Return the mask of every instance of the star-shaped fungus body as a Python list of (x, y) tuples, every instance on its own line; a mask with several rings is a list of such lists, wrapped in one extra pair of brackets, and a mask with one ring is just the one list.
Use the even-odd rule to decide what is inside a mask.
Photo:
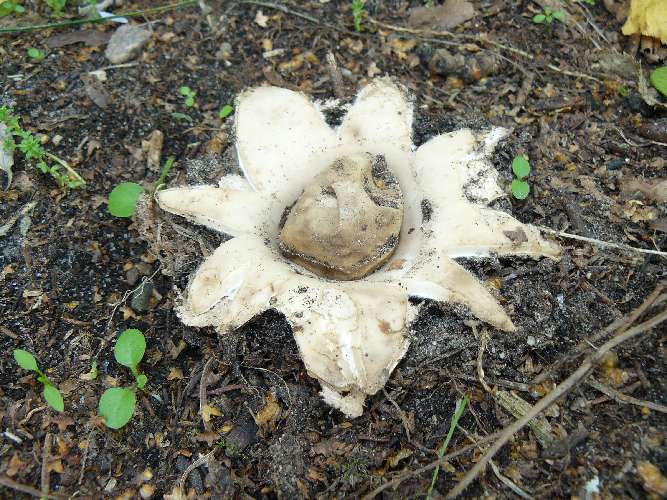
[[(235, 125), (237, 157), (244, 176), (225, 175), (218, 184), (166, 189), (156, 194), (160, 208), (233, 237), (205, 259), (192, 277), (177, 313), (185, 324), (201, 327), (213, 325), (222, 333), (236, 328), (269, 308), (280, 310), (290, 324), (307, 371), (321, 383), (323, 399), (352, 418), (362, 414), (364, 399), (380, 390), (408, 348), (408, 328), (416, 307), (407, 300), (410, 296), (463, 304), (477, 317), (503, 331), (515, 330), (511, 319), (489, 291), (453, 258), (510, 255), (558, 257), (560, 247), (541, 238), (536, 228), (522, 224), (506, 213), (488, 208), (488, 203), (504, 194), (497, 185), (497, 173), (486, 159), (507, 132), (497, 127), (483, 133), (462, 129), (435, 137), (415, 150), (412, 144), (413, 105), (404, 90), (388, 78), (375, 80), (361, 90), (338, 128), (329, 128), (319, 107), (303, 94), (276, 87), (257, 87), (237, 97)], [(505, 232), (522, 235), (511, 240)]]

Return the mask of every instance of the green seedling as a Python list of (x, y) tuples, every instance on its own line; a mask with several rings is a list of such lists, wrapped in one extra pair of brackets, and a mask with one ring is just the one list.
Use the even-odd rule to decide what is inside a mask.
[(117, 217), (128, 218), (134, 215), (139, 196), (143, 193), (144, 189), (142, 186), (134, 182), (122, 182), (111, 191), (108, 201), (108, 209), (111, 214)]
[(438, 451), (439, 462), (433, 473), (432, 480), (426, 496), (427, 500), (430, 500), (437, 480), (441, 463), (457, 425), (460, 418), (463, 414), (466, 406), (469, 401), (466, 395), (463, 399), (457, 401), (456, 408), (451, 420), (448, 433)]
[(565, 18), (565, 13), (562, 11), (555, 11), (547, 7), (548, 8), (544, 8), (543, 12), (534, 16), (532, 19), (533, 23), (538, 24), (552, 24), (553, 21), (556, 20), (563, 22)]
[(434, 0), (425, 0), (425, 6), (428, 7), (434, 7)]
[(196, 92), (191, 89), (187, 86), (182, 86), (179, 88), (179, 92), (185, 99), (184, 103), (186, 107), (190, 108), (196, 106)]
[[(113, 216), (121, 218), (131, 218), (135, 213), (138, 200), (144, 190), (143, 186), (135, 182), (127, 181), (121, 183), (114, 187), (109, 195), (108, 204), (108, 210)], [(156, 182), (152, 191), (154, 193), (166, 185), (166, 179), (173, 166), (175, 158), (170, 156), (166, 161)]]
[(354, 25), (355, 31), (361, 32), (362, 28), (362, 22), (365, 15), (366, 14), (365, 7), (366, 0), (353, 0), (351, 5)]
[(220, 109), (218, 115), (219, 113), (219, 118), (223, 120), (232, 114), (233, 110), (233, 108), (231, 105), (227, 104)]
[(650, 76), (650, 81), (653, 86), (662, 94), (667, 98), (667, 66), (663, 66), (654, 70)]
[(136, 404), (136, 393), (137, 389), (143, 390), (148, 380), (146, 375), (139, 373), (138, 366), (143, 358), (146, 347), (146, 342), (143, 333), (136, 329), (127, 329), (119, 336), (114, 349), (114, 356), (117, 362), (130, 369), (135, 378), (135, 383), (129, 387), (119, 387), (107, 389), (99, 400), (99, 413), (105, 420), (107, 427), (114, 429), (119, 429), (126, 425), (133, 416)]
[(45, 53), (40, 50), (36, 48), (32, 47), (27, 49), (27, 53), (30, 58), (36, 61), (40, 61), (44, 59), (45, 57)]
[(8, 16), (12, 14), (21, 14), (25, 12), (25, 8), (18, 2), (14, 0), (5, 0), (0, 2), (0, 18)]
[(47, 5), (51, 8), (55, 15), (58, 16), (62, 15), (64, 9), (65, 9), (67, 2), (67, 0), (46, 0)]
[[(0, 123), (4, 123), (9, 131), (9, 135), (2, 146), (9, 151), (16, 149), (23, 153), (25, 160), (35, 160), (37, 169), (44, 174), (48, 174), (56, 180), (61, 187), (75, 188), (79, 188), (85, 185), (85, 181), (67, 162), (56, 156), (46, 151), (39, 140), (29, 132), (26, 131), (21, 127), (19, 118), (15, 115), (5, 106), (0, 106)], [(19, 138), (20, 142), (17, 145), (14, 138)], [(55, 163), (48, 164), (50, 161)]]
[(597, 0), (581, 0), (585, 3), (589, 5), (594, 6), (596, 5)]
[(525, 179), (530, 173), (531, 169), (528, 159), (522, 155), (517, 155), (512, 162), (512, 169), (516, 178), (512, 181), (511, 188), (512, 193), (515, 198), (521, 200), (526, 199), (530, 191), (530, 187), (528, 183)]
[(64, 402), (61, 393), (42, 371), (38, 367), (36, 358), (29, 352), (21, 349), (14, 349), (13, 354), (14, 358), (20, 367), (24, 369), (36, 372), (38, 375), (37, 380), (43, 384), (43, 396), (48, 405), (58, 412), (64, 411)]
[(174, 113), (171, 113), (172, 118), (179, 120), (186, 121), (187, 121), (191, 126), (194, 122), (193, 118), (188, 115), (184, 113), (176, 112), (172, 112)]

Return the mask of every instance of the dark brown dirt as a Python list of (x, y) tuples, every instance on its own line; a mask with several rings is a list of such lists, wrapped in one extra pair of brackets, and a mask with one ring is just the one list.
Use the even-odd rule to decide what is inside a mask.
[[(470, 35), (479, 33), (532, 55), (533, 60), (483, 43), (401, 33), (365, 21), (363, 34), (354, 32), (349, 1), (279, 3), (292, 13), (266, 6), (214, 1), (208, 21), (195, 6), (151, 17), (155, 37), (133, 63), (112, 69), (100, 48), (74, 44), (48, 50), (47, 38), (79, 27), (0, 36), (0, 104), (12, 107), (28, 130), (48, 137), (47, 149), (70, 162), (88, 181), (84, 190), (64, 191), (17, 155), (12, 187), (0, 193), (0, 226), (30, 201), (37, 205), (0, 240), (0, 390), (0, 472), (3, 478), (40, 490), (44, 440), (52, 440), (48, 462), (50, 493), (83, 498), (137, 498), (142, 484), (157, 497), (173, 493), (180, 476), (198, 457), (212, 452), (210, 461), (189, 473), (185, 489), (190, 498), (361, 497), (388, 480), (406, 476), (397, 488), (383, 491), (387, 499), (425, 496), (432, 473), (408, 474), (435, 459), (458, 400), (466, 394), (472, 400), (448, 448), (454, 451), (509, 424), (511, 417), (477, 381), (478, 325), (466, 309), (423, 302), (409, 351), (385, 389), (401, 411), (381, 392), (368, 400), (365, 415), (351, 422), (319, 400), (317, 382), (307, 376), (287, 322), (276, 312), (267, 312), (226, 337), (182, 325), (172, 310), (191, 270), (219, 244), (221, 237), (180, 221), (166, 228), (158, 249), (149, 207), (137, 224), (112, 217), (106, 210), (106, 195), (123, 179), (152, 186), (160, 172), (148, 166), (141, 145), (155, 129), (164, 132), (162, 155), (178, 158), (168, 184), (206, 182), (235, 167), (228, 124), (217, 119), (217, 110), (247, 87), (267, 82), (301, 90), (319, 99), (335, 95), (324, 57), (332, 50), (342, 70), (345, 98), (350, 99), (375, 68), (400, 80), (416, 95), (415, 144), (462, 126), (504, 125), (514, 129), (495, 154), (494, 162), (509, 187), (512, 157), (523, 152), (532, 160), (531, 194), (525, 202), (507, 199), (496, 204), (523, 221), (640, 248), (667, 249), (665, 206), (652, 199), (621, 191), (625, 181), (665, 178), (665, 147), (646, 141), (637, 128), (666, 115), (645, 105), (637, 91), (636, 74), (620, 78), (595, 74), (596, 44), (605, 49), (626, 49), (618, 21), (600, 5), (587, 8), (606, 41), (587, 24), (580, 8), (570, 7), (586, 33), (562, 24), (534, 25), (530, 19), (538, 9), (532, 2), (474, 1), (477, 16), (454, 31)], [(519, 330), (514, 335), (494, 331), (483, 360), (489, 384), (508, 389), (532, 403), (578, 367), (570, 361), (538, 387), (528, 385), (541, 371), (610, 323), (636, 308), (665, 277), (665, 257), (622, 252), (564, 239), (565, 254), (560, 261), (501, 258), (460, 261), (497, 292)], [(583, 383), (546, 414), (560, 445), (559, 454), (538, 444), (532, 431), (525, 429), (494, 459), (503, 475), (536, 498), (585, 498), (585, 485), (596, 478), (604, 498), (655, 498), (636, 467), (646, 461), (667, 472), (667, 422), (663, 413), (609, 400)], [(593, 376), (641, 400), (667, 404), (665, 326), (626, 345)], [(107, 429), (97, 416), (98, 399), (107, 386), (131, 383), (128, 371), (113, 361), (113, 338), (129, 326), (146, 332), (148, 347), (142, 369), (150, 380), (132, 421), (119, 432)], [(432, 73), (434, 52), (443, 47), (456, 54), (503, 56), (493, 73), (481, 79)], [(57, 415), (45, 406), (35, 377), (17, 367), (10, 353), (17, 348), (29, 349), (65, 395), (66, 412)], [(405, 27), (409, 9), (422, 1), (367, 1), (367, 12), (379, 22)], [(481, 455), (476, 451), (456, 457), (441, 470), (434, 495), (447, 493)], [(490, 470), (465, 492), (469, 496), (516, 497)], [(207, 402), (219, 410), (206, 431), (199, 415), (201, 371), (210, 358)], [(105, 67), (107, 106), (96, 105), (86, 85), (88, 73)], [(154, 288), (147, 312), (131, 308), (131, 291), (149, 277)], [(281, 409), (274, 420), (259, 427), (253, 418), (273, 399)], [(33, 2), (26, 2), (28, 18), (4, 18), (0, 26), (40, 21)], [(177, 89), (184, 84), (197, 91), (197, 108), (186, 109)], [(37, 64), (26, 55), (27, 47), (40, 47), (48, 56)], [(94, 381), (81, 380), (96, 359), (100, 376)], [(2, 498), (23, 498), (18, 490), (0, 485)], [(597, 81), (550, 70), (547, 66), (596, 76)], [(259, 9), (269, 18), (265, 29), (253, 21)], [(122, 8), (141, 9), (154, 3), (131, 1)], [(286, 52), (264, 59), (269, 44)], [(192, 125), (171, 113), (188, 113)], [(112, 23), (92, 28), (111, 33)], [(650, 208), (651, 218), (636, 209)]]

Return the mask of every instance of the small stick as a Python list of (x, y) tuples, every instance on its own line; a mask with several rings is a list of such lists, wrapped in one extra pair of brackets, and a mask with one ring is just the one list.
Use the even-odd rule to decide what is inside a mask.
[(541, 383), (545, 380), (555, 371), (568, 361), (575, 358), (590, 348), (590, 344), (607, 337), (610, 334), (616, 331), (623, 331), (633, 324), (644, 312), (656, 302), (665, 285), (660, 282), (650, 295), (645, 299), (643, 303), (628, 315), (616, 320), (590, 338), (582, 341), (574, 348), (574, 352), (569, 355), (562, 358), (540, 373), (530, 384), (535, 385)]
[(178, 483), (179, 489), (183, 490), (185, 482), (192, 471), (203, 464), (208, 463), (209, 459), (213, 457), (216, 450), (214, 448), (212, 451), (194, 461), (193, 463), (188, 466), (181, 476)]
[(8, 477), (4, 476), (0, 476), (0, 484), (8, 488), (18, 491), (40, 498), (57, 499), (61, 499), (68, 498), (68, 495), (57, 494), (53, 494), (44, 495), (41, 491), (36, 488), (16, 482)]
[(210, 357), (202, 369), (200, 381), (199, 393), (200, 405), (199, 412), (202, 418), (203, 423), (205, 431), (209, 432), (211, 429), (211, 423), (204, 418), (204, 409), (207, 404), (207, 381), (208, 371), (211, 365), (215, 359), (215, 357)]
[(623, 393), (611, 387), (605, 385), (593, 378), (592, 378), (586, 382), (590, 386), (608, 396), (612, 399), (620, 403), (626, 403), (648, 408), (663, 413), (667, 413), (667, 406), (657, 403), (638, 399)]
[(447, 494), (446, 498), (454, 498), (461, 494), (471, 482), (475, 480), (493, 457), (512, 437), (516, 433), (542, 412), (571, 390), (581, 381), (606, 353), (623, 343), (653, 328), (667, 319), (667, 309), (652, 318), (622, 333), (618, 334), (603, 345), (596, 351), (592, 353), (584, 360), (579, 368), (553, 390), (534, 405), (531, 411), (504, 429), (499, 437), (480, 460), (473, 466), (459, 483)]
[(433, 469), (439, 465), (443, 465), (447, 461), (471, 451), (481, 445), (492, 441), (498, 437), (502, 431), (499, 431), (479, 439), (477, 442), (450, 453), (435, 461), (427, 465), (413, 471), (411, 471), (383, 484), (363, 497), (363, 500), (369, 500), (375, 497), (388, 488), (397, 486), (402, 482), (410, 478), (418, 476)]
[(393, 398), (389, 395), (387, 391), (383, 388), (383, 392), (385, 396), (394, 407), (396, 409), (401, 420), (405, 431), (408, 442), (412, 441), (411, 440), (408, 422), (405, 412), (401, 408)]
[(48, 464), (50, 456), (51, 444), (51, 433), (47, 431), (44, 441), (43, 451), (42, 455), (41, 476), (41, 489), (42, 495), (48, 497), (50, 488), (50, 473), (48, 468)]
[(644, 249), (633, 247), (628, 245), (602, 241), (597, 239), (581, 236), (559, 231), (542, 226), (537, 226), (540, 230), (559, 237), (572, 239), (587, 242), (602, 247), (608, 247), (631, 252), (651, 254), (667, 257), (667, 252), (656, 250)]

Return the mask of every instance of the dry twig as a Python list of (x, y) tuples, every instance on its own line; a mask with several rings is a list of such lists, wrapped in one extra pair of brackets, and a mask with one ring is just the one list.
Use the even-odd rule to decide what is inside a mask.
[(574, 352), (560, 359), (544, 370), (531, 382), (534, 385), (542, 383), (553, 373), (567, 362), (574, 359), (590, 349), (591, 345), (615, 332), (620, 332), (624, 331), (628, 328), (650, 307), (654, 304), (659, 302), (660, 295), (664, 288), (664, 286), (661, 282), (644, 301), (643, 303), (629, 314), (616, 320), (600, 331), (591, 337), (581, 341), (574, 349)]
[(638, 399), (623, 393), (611, 387), (605, 385), (593, 378), (592, 378), (586, 382), (590, 386), (606, 395), (610, 398), (620, 403), (626, 403), (648, 408), (662, 413), (667, 413), (667, 406), (657, 403)]
[(454, 498), (461, 494), (470, 483), (475, 480), (493, 457), (512, 437), (516, 433), (542, 412), (571, 390), (586, 377), (589, 372), (600, 360), (606, 354), (622, 343), (632, 339), (658, 325), (667, 319), (667, 309), (652, 318), (622, 333), (618, 334), (586, 358), (578, 369), (552, 391), (535, 404), (532, 410), (502, 431), (500, 436), (489, 449), (485, 455), (473, 466), (459, 483), (448, 494), (446, 498)]
[(36, 488), (16, 482), (8, 477), (4, 476), (0, 476), (0, 484), (8, 488), (40, 498), (55, 499), (61, 499), (68, 498), (68, 495), (56, 494), (52, 494), (44, 495), (41, 491)]
[(48, 496), (50, 488), (50, 473), (48, 467), (50, 457), (51, 447), (51, 439), (52, 437), (50, 432), (47, 432), (44, 441), (42, 457), (41, 474), (41, 491), (43, 496)]
[(538, 226), (539, 229), (550, 234), (555, 235), (559, 237), (572, 239), (587, 242), (602, 247), (613, 248), (631, 252), (658, 255), (663, 257), (667, 257), (667, 252), (663, 251), (638, 248), (623, 244), (614, 243), (568, 233), (559, 231), (542, 226)]

